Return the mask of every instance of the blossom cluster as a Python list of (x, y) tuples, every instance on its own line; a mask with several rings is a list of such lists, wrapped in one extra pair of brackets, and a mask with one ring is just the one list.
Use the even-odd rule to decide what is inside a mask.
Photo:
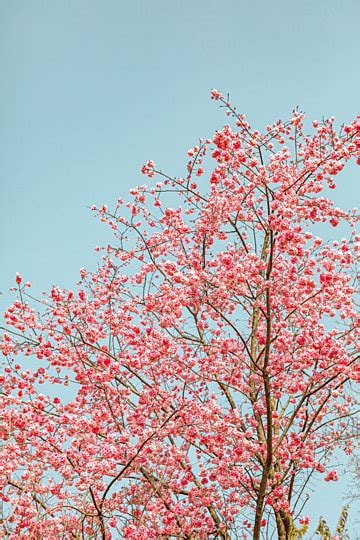
[[(356, 351), (359, 323), (355, 307), (354, 266), (359, 257), (360, 237), (355, 233), (356, 210), (348, 212), (336, 206), (327, 193), (336, 187), (335, 178), (351, 159), (360, 160), (360, 123), (358, 118), (336, 132), (334, 119), (314, 123), (312, 135), (304, 134), (304, 115), (296, 110), (288, 122), (278, 121), (261, 132), (254, 129), (220, 92), (212, 90), (212, 98), (222, 103), (233, 122), (189, 150), (185, 178), (173, 178), (158, 170), (152, 160), (143, 165), (142, 173), (158, 183), (131, 189), (129, 203), (119, 199), (113, 212), (105, 205), (92, 209), (113, 231), (114, 241), (101, 251), (103, 261), (96, 272), (80, 269), (80, 281), (75, 291), (53, 287), (37, 311), (19, 274), (16, 278), (18, 297), (4, 314), (6, 329), (0, 342), (5, 367), (0, 379), (1, 436), (0, 496), (4, 504), (3, 532), (10, 538), (122, 538), (143, 540), (147, 538), (230, 539), (233, 532), (246, 539), (251, 529), (255, 538), (268, 523), (281, 528), (293, 522), (295, 506), (310, 474), (317, 473), (327, 481), (337, 481), (336, 469), (329, 470), (331, 454), (341, 446), (346, 453), (352, 453), (351, 422), (354, 400), (351, 385), (360, 379)], [(315, 233), (319, 223), (331, 231), (341, 223), (349, 235), (327, 242)], [(166, 206), (166, 195), (178, 201), (178, 207)], [(309, 520), (301, 517), (299, 527)]]

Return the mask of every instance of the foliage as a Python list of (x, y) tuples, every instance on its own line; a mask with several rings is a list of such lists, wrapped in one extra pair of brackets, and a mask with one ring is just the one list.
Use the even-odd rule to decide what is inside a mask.
[(348, 538), (346, 530), (346, 525), (348, 517), (348, 508), (346, 505), (342, 510), (339, 518), (335, 533), (335, 535), (331, 535), (330, 529), (323, 517), (320, 518), (318, 526), (315, 532), (317, 534), (324, 540), (344, 540)]

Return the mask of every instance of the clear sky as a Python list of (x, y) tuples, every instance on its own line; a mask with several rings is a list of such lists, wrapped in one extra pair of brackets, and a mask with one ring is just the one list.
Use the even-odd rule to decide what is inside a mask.
[[(5, 292), (0, 302), (2, 309), (10, 299), (6, 291), (13, 284), (16, 270), (33, 283), (36, 290), (48, 289), (53, 283), (70, 287), (77, 281), (79, 267), (95, 268), (97, 258), (92, 247), (109, 242), (111, 232), (93, 219), (88, 207), (95, 203), (113, 203), (131, 187), (144, 181), (139, 172), (142, 163), (150, 158), (172, 175), (183, 175), (187, 150), (202, 136), (209, 136), (227, 120), (222, 111), (208, 98), (212, 87), (230, 93), (232, 100), (254, 125), (260, 128), (279, 117), (286, 118), (297, 104), (311, 119), (334, 115), (340, 122), (349, 121), (360, 112), (359, 28), (360, 4), (359, 0), (275, 0), (271, 2), (263, 0), (130, 0), (0, 0), (0, 196), (0, 239), (1, 247), (0, 288)], [(311, 516), (323, 514), (330, 523), (334, 523), (346, 486), (344, 482), (337, 485), (327, 485), (313, 498)], [(347, 207), (355, 206), (355, 170), (343, 175), (335, 195), (337, 202)]]

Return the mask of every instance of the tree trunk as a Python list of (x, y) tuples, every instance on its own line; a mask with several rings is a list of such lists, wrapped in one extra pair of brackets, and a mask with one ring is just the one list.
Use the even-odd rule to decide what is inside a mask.
[(296, 540), (295, 534), (295, 530), (292, 515), (284, 511), (280, 510), (279, 512), (276, 512), (276, 519), (278, 535), (278, 540)]

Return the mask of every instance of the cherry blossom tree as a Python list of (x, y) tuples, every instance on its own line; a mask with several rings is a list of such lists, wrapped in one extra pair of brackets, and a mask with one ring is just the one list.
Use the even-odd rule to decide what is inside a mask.
[[(307, 528), (308, 518), (303, 512), (309, 478), (315, 474), (327, 481), (337, 481), (337, 471), (330, 462), (335, 451), (352, 452), (353, 438), (347, 436), (356, 408), (352, 385), (359, 379), (354, 277), (360, 237), (355, 234), (356, 208), (348, 212), (336, 206), (328, 194), (335, 186), (335, 177), (351, 159), (360, 164), (360, 117), (336, 130), (333, 118), (314, 123), (309, 135), (304, 134), (304, 114), (296, 110), (289, 121), (277, 121), (260, 133), (215, 89), (211, 96), (225, 109), (230, 124), (189, 150), (185, 178), (170, 177), (148, 160), (141, 171), (152, 180), (130, 191), (130, 203), (119, 199), (114, 209), (92, 207), (96, 215), (113, 229), (113, 239), (106, 248), (97, 248), (103, 257), (96, 272), (81, 269), (79, 282), (73, 291), (54, 286), (48, 294), (37, 301), (20, 275), (16, 276), (17, 298), (5, 313), (4, 333), (0, 345), (5, 363), (1, 381), (1, 439), (0, 492), (3, 503), (2, 535), (9, 538), (48, 539), (204, 539), (269, 538), (275, 533), (279, 539), (299, 538)], [(336, 237), (339, 223), (344, 237)]]

